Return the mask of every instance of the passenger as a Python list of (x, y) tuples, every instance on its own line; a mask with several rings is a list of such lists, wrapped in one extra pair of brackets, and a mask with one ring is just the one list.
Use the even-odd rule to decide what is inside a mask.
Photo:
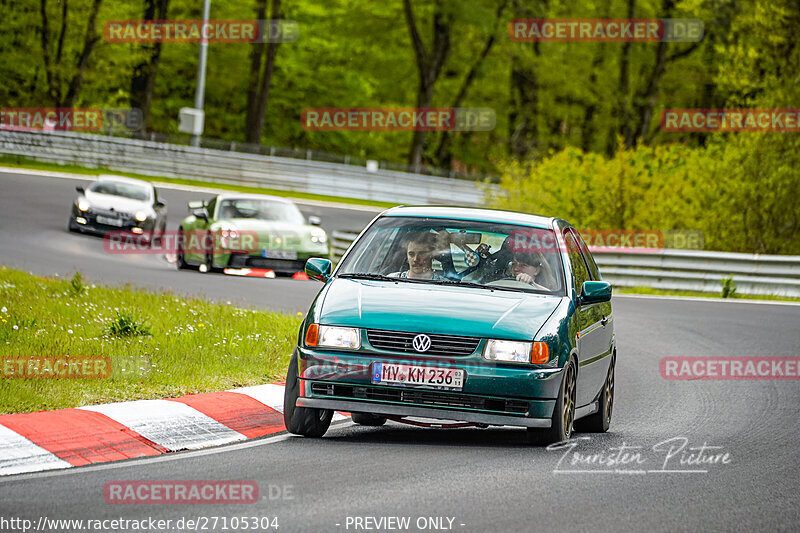
[(526, 283), (547, 290), (553, 290), (557, 289), (555, 280), (550, 271), (550, 266), (539, 251), (531, 253), (516, 253), (512, 255), (511, 270), (511, 274), (513, 278), (520, 282)]
[(409, 267), (409, 270), (397, 272), (388, 275), (391, 277), (426, 280), (445, 281), (448, 280), (442, 273), (434, 270), (432, 266), (433, 257), (435, 250), (437, 237), (433, 233), (427, 232), (421, 232), (410, 237), (406, 243), (406, 256)]

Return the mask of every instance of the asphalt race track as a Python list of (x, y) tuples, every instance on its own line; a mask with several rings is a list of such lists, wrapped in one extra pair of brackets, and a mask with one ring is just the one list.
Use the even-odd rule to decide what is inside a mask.
[[(109, 254), (104, 250), (102, 237), (74, 234), (66, 230), (72, 202), (76, 195), (75, 186), (88, 184), (91, 180), (54, 178), (0, 173), (0, 262), (11, 268), (21, 269), (40, 275), (71, 277), (77, 270), (90, 281), (107, 284), (131, 284), (152, 289), (168, 289), (180, 294), (203, 294), (210, 298), (238, 305), (247, 303), (278, 310), (303, 312), (321, 287), (317, 282), (292, 280), (287, 278), (272, 279), (238, 278), (221, 274), (203, 274), (196, 271), (179, 271), (161, 255), (145, 254)], [(318, 215), (322, 220), (322, 227), (328, 231), (362, 229), (381, 210), (376, 208), (347, 209), (297, 203), (304, 215)], [(159, 197), (167, 203), (169, 211), (167, 229), (176, 231), (181, 220), (188, 215), (187, 201), (211, 198), (211, 193), (159, 188)]]
[[(449, 517), (456, 532), (635, 531), (798, 531), (799, 521), (800, 467), (797, 456), (800, 437), (800, 388), (797, 380), (674, 381), (661, 378), (658, 361), (664, 356), (796, 356), (800, 354), (800, 306), (614, 297), (614, 311), (618, 349), (615, 408), (610, 432), (603, 435), (575, 434), (572, 449), (549, 450), (525, 445), (522, 431), (514, 429), (422, 430), (392, 423), (371, 429), (346, 422), (333, 426), (322, 440), (280, 436), (208, 450), (0, 479), (0, 515), (37, 518), (196, 518), (200, 516), (239, 516), (278, 517), (281, 532), (368, 531), (355, 528), (353, 517), (410, 517), (412, 526), (428, 517)], [(0, 174), (0, 263), (42, 274), (68, 276), (78, 268), (90, 281), (166, 288), (264, 308), (305, 311), (320, 285), (286, 279), (264, 280), (180, 272), (156, 256), (112, 256), (104, 253), (100, 239), (69, 234), (65, 227), (75, 181)], [(260, 486), (262, 501), (249, 505), (109, 505), (103, 498), (104, 483), (117, 480), (188, 480), (255, 480)], [(301, 205), (304, 213), (320, 215), (327, 230), (367, 223), (373, 213)], [(171, 213), (170, 228), (174, 229), (193, 193), (165, 189)], [(704, 457), (727, 455), (727, 461), (697, 464), (698, 453), (688, 449), (705, 446)], [(609, 465), (608, 460), (624, 445), (633, 462)]]

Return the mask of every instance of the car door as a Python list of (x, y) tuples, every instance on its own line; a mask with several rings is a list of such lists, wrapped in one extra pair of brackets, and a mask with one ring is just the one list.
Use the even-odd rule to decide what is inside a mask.
[(161, 232), (162, 228), (166, 230), (167, 216), (167, 208), (166, 203), (159, 199), (157, 188), (153, 187), (153, 208), (156, 214), (156, 219), (154, 225), (154, 229)]
[[(601, 322), (603, 326), (598, 336), (602, 337), (601, 344), (604, 355), (610, 355), (613, 349), (614, 339), (614, 319), (612, 311), (612, 306), (611, 301), (595, 304), (602, 315)], [(576, 236), (580, 249), (581, 254), (588, 267), (590, 279), (594, 281), (603, 281), (596, 263), (587, 245), (578, 232), (576, 232)], [(610, 362), (609, 358), (603, 366), (607, 369)], [(603, 376), (606, 375), (604, 370)]]
[(605, 351), (604, 340), (603, 307), (599, 304), (582, 304), (579, 297), (582, 289), (583, 283), (591, 279), (588, 267), (580, 249), (580, 237), (573, 228), (566, 228), (563, 233), (564, 240), (572, 272), (574, 293), (574, 299), (576, 306), (578, 360), (579, 364), (576, 397), (576, 402), (578, 407), (588, 404), (593, 401), (602, 384), (605, 375), (603, 367), (607, 368), (607, 364), (603, 360)]

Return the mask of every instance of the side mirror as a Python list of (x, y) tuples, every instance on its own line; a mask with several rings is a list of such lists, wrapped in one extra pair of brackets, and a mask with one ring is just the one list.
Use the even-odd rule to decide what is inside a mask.
[(160, 209), (166, 207), (166, 203), (162, 201), (158, 201), (154, 203), (154, 207), (158, 209)]
[(321, 221), (320, 217), (313, 215), (312, 215), (308, 217), (308, 222), (310, 225), (319, 226), (321, 225)]
[(80, 193), (83, 194), (85, 194), (85, 190), (84, 186), (76, 186), (75, 190)]
[(332, 263), (330, 260), (322, 258), (316, 258), (312, 257), (307, 260), (305, 267), (305, 272), (309, 278), (319, 281), (325, 282), (330, 278), (332, 271)]
[(612, 290), (610, 283), (603, 281), (585, 281), (583, 285), (579, 299), (581, 304), (589, 304), (607, 302), (611, 300)]
[(190, 211), (204, 207), (204, 202), (202, 201), (191, 201), (189, 202), (188, 203), (188, 207)]
[(192, 209), (191, 208), (190, 213), (197, 218), (202, 219), (208, 222), (209, 216), (204, 206), (200, 208)]

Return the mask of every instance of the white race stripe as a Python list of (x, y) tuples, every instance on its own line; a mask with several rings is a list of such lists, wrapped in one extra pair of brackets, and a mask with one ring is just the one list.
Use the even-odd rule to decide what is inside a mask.
[(229, 392), (244, 394), (258, 401), (279, 412), (283, 413), (284, 395), (284, 386), (271, 384), (264, 384), (266, 385), (253, 386), (234, 389), (229, 390)]
[(6, 475), (55, 469), (70, 468), (72, 465), (20, 435), (0, 424), (0, 475)]
[[(229, 390), (228, 392), (240, 393), (248, 396), (258, 401), (279, 412), (283, 413), (284, 397), (284, 393), (285, 387), (282, 385), (266, 384), (263, 385), (239, 388)], [(348, 418), (334, 411), (333, 420), (343, 420)]]
[(229, 428), (191, 407), (180, 402), (163, 400), (139, 400), (135, 401), (84, 407), (80, 409), (98, 412), (103, 414), (138, 433), (148, 439), (172, 451), (187, 449), (198, 449), (243, 440), (247, 437)]

